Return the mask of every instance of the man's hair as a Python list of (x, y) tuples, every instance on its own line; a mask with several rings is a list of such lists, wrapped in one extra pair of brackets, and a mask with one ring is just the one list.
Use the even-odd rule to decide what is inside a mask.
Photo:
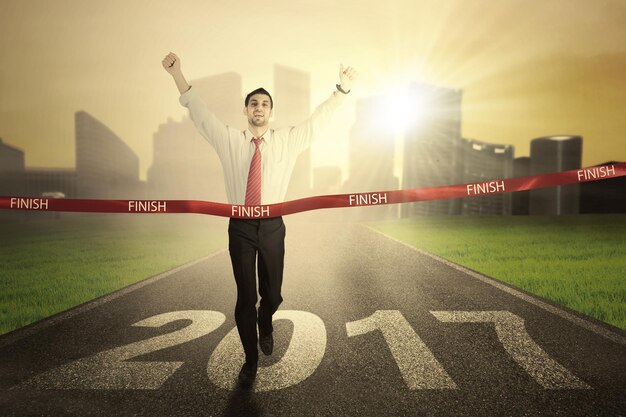
[(258, 88), (248, 94), (245, 99), (245, 107), (247, 107), (249, 103), (251, 97), (255, 95), (256, 94), (261, 94), (266, 95), (269, 97), (270, 101), (270, 107), (273, 108), (273, 100), (271, 96), (268, 91), (263, 88)]

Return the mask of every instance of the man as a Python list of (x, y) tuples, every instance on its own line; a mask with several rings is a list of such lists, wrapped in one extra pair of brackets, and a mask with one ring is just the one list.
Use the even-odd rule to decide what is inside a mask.
[[(340, 82), (331, 96), (317, 108), (309, 119), (299, 125), (280, 129), (269, 129), (268, 124), (273, 111), (273, 98), (263, 87), (253, 91), (246, 96), (243, 111), (248, 121), (248, 127), (244, 132), (225, 125), (219, 121), (184, 78), (181, 69), (181, 60), (171, 51), (161, 62), (165, 70), (172, 75), (180, 94), (179, 102), (188, 109), (191, 118), (200, 133), (215, 149), (222, 163), (228, 200), (230, 204), (255, 206), (283, 202), (294, 166), (299, 154), (309, 147), (316, 132), (327, 123), (335, 110), (343, 101), (356, 77), (356, 71), (350, 67), (340, 67)], [(261, 219), (230, 219), (228, 228), (230, 257), (237, 287), (237, 301), (235, 311), (235, 319), (245, 354), (245, 362), (239, 374), (239, 379), (243, 386), (250, 386), (256, 377), (258, 358), (257, 342), (265, 355), (271, 355), (273, 348), (272, 317), (282, 301), (281, 288), (283, 275), (285, 227), (282, 217)], [(257, 295), (255, 265), (258, 272), (259, 292), (261, 298), (258, 314), (256, 309)]]

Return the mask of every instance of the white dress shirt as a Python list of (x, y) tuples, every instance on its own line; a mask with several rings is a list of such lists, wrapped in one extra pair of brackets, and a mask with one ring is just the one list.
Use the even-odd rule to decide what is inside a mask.
[[(310, 118), (296, 126), (268, 130), (263, 136), (264, 140), (260, 146), (262, 158), (262, 179), (261, 204), (272, 204), (284, 201), (291, 175), (298, 156), (309, 147), (319, 129), (326, 125), (332, 115), (343, 99), (343, 94), (334, 91), (332, 96), (318, 106)], [(252, 141), (253, 135), (248, 129), (242, 131), (223, 124), (208, 108), (192, 87), (179, 97), (180, 104), (188, 108), (190, 116), (199, 132), (215, 149), (222, 163), (227, 197), (229, 204), (244, 205), (249, 167), (256, 147)]]

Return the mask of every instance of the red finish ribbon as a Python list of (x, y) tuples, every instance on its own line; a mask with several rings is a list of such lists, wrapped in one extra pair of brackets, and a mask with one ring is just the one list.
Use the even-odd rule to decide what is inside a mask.
[(491, 180), (485, 182), (415, 189), (317, 196), (268, 205), (252, 206), (234, 205), (214, 202), (191, 200), (106, 200), (16, 197), (0, 197), (0, 209), (19, 210), (31, 210), (65, 212), (141, 213), (193, 213), (236, 218), (268, 218), (327, 208), (367, 206), (436, 200), (442, 200), (512, 192), (601, 180), (616, 177), (626, 176), (626, 163), (614, 164), (540, 175), (506, 179)]

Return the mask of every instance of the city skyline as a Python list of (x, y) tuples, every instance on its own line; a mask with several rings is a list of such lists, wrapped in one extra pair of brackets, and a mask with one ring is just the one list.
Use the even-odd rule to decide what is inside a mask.
[[(609, 160), (626, 160), (626, 122), (621, 114), (626, 105), (626, 77), (622, 70), (626, 62), (626, 5), (616, 1), (557, 1), (533, 4), (516, 0), (471, 2), (453, 1), (437, 5), (421, 2), (393, 1), (359, 8), (360, 2), (346, 0), (341, 2), (276, 2), (255, 16), (252, 2), (223, 6), (204, 6), (201, 2), (170, 3), (118, 2), (2, 2), (0, 49), (11, 63), (0, 68), (0, 135), (4, 142), (25, 151), (27, 167), (74, 167), (73, 113), (81, 109), (95, 115), (130, 146), (139, 157), (141, 180), (152, 163), (152, 136), (166, 118), (182, 119), (186, 112), (177, 101), (178, 94), (169, 76), (159, 67), (162, 56), (171, 50), (180, 55), (188, 80), (234, 71), (241, 73), (244, 92), (265, 84), (271, 89), (275, 62), (311, 74), (311, 110), (333, 90), (340, 61), (357, 67), (362, 75), (352, 101), (418, 82), (464, 90), (462, 136), (493, 143), (514, 144), (517, 156), (529, 155), (529, 140), (545, 135), (572, 134), (584, 136), (583, 166), (590, 166)], [(350, 108), (343, 124), (335, 128), (336, 136), (321, 138), (311, 150), (313, 167), (339, 165), (345, 173), (348, 156), (348, 138), (354, 109)], [(260, 43), (255, 43), (246, 27), (262, 28)], [(299, 28), (307, 35), (287, 37), (283, 34)], [(328, 30), (318, 31), (320, 18)]]
[[(220, 176), (221, 172), (215, 170), (208, 175), (189, 175), (184, 151), (160, 146), (162, 152), (179, 154), (173, 158), (158, 159), (165, 164), (153, 172), (184, 174), (172, 183), (169, 175), (152, 175), (147, 183), (139, 181), (137, 157), (107, 126), (85, 112), (76, 112), (77, 169), (25, 169), (23, 152), (0, 142), (0, 195), (30, 196), (33, 201), (40, 201), (35, 197), (104, 198), (156, 198), (155, 192), (160, 194), (160, 198), (171, 199), (178, 193), (177, 199), (207, 199), (226, 202), (216, 194), (224, 194), (214, 187), (219, 180), (206, 182), (207, 178)], [(423, 151), (418, 153), (423, 160), (418, 166), (429, 165), (423, 173), (410, 172), (401, 174), (412, 186), (445, 185), (450, 182), (471, 184), (473, 194), (488, 192), (487, 183), (496, 191), (505, 184), (501, 179), (580, 169), (582, 157), (582, 138), (561, 136), (535, 138), (531, 144), (531, 157), (513, 158), (514, 149), (512, 145), (494, 144), (459, 137), (458, 131), (460, 91), (439, 89), (433, 96), (436, 113), (419, 128), (406, 137), (407, 143), (419, 143)], [(530, 214), (579, 214), (579, 205), (584, 213), (623, 212), (624, 178), (616, 178), (601, 184), (588, 184), (567, 186), (518, 192), (514, 197), (509, 193), (493, 195), (489, 193), (463, 199), (461, 207), (458, 199), (420, 203), (415, 212), (419, 214), (489, 214), (493, 215)], [(372, 110), (371, 101), (376, 101), (377, 96), (359, 103), (359, 123), (355, 124), (351, 141), (351, 161), (359, 160), (373, 169), (351, 171), (348, 179), (341, 188), (338, 166), (335, 171), (315, 169), (315, 195), (344, 192), (398, 189), (398, 178), (392, 175), (393, 149), (389, 141), (378, 142), (376, 122), (367, 116)], [(355, 209), (349, 220), (372, 218), (392, 218), (409, 215), (414, 204), (399, 207), (381, 206), (377, 209)], [(231, 75), (228, 79), (205, 79), (197, 84), (212, 96), (225, 93), (236, 86), (238, 78)], [(167, 123), (159, 140), (173, 141), (191, 127), (189, 120), (182, 124)], [(218, 169), (219, 162), (214, 164), (191, 167), (197, 173), (212, 166)], [(374, 148), (361, 147), (360, 137), (373, 142)], [(199, 156), (205, 152), (197, 148), (190, 153)], [(592, 168), (595, 175), (603, 169)], [(194, 185), (185, 191), (179, 188)], [(196, 144), (190, 140), (186, 146)], [(343, 216), (337, 211), (335, 218)], [(203, 187), (197, 180), (205, 182)]]
[[(393, 153), (398, 151), (397, 145), (392, 143), (394, 137), (398, 133), (382, 131), (379, 123), (372, 120), (372, 114), (380, 111), (384, 106), (380, 96), (372, 96), (368, 97), (361, 97), (357, 105), (357, 109), (361, 109), (360, 117), (356, 117), (354, 121), (350, 126), (349, 151), (352, 156), (346, 170), (343, 174), (345, 181), (342, 181), (343, 185), (343, 192), (347, 192), (354, 191), (349, 189), (350, 185), (355, 178), (363, 177), (362, 173), (367, 173), (368, 181), (356, 181), (357, 188), (367, 187), (361, 191), (367, 192), (371, 187), (372, 183), (377, 184), (381, 182), (389, 182), (390, 174), (395, 174), (397, 168), (393, 162), (398, 160), (398, 156)], [(220, 163), (213, 151), (199, 135), (195, 131), (189, 115), (185, 115), (180, 121), (175, 121), (171, 118), (161, 123), (153, 136), (153, 141), (169, 137), (169, 140), (175, 140), (176, 136), (181, 134), (185, 135), (184, 142), (208, 148), (209, 154), (203, 155), (204, 151), (200, 151), (200, 148), (194, 150), (186, 149), (190, 154), (188, 155), (194, 155), (197, 165), (199, 157), (205, 158), (209, 161), (213, 172), (210, 176), (215, 177), (221, 174), (221, 168)], [(409, 122), (413, 126), (407, 126), (407, 131), (396, 138), (403, 142), (406, 148), (406, 141), (412, 141), (411, 137), (424, 129), (428, 130), (433, 127), (427, 127), (433, 124), (436, 126), (442, 122), (439, 119), (442, 114), (445, 120), (452, 115), (448, 112), (454, 112), (453, 107), (449, 105), (443, 106), (436, 101), (429, 101), (431, 109), (428, 115), (423, 115), (421, 120)], [(205, 96), (220, 96), (225, 97), (225, 94), (235, 86), (231, 82), (239, 83), (241, 82), (239, 74), (233, 73), (227, 73), (212, 77), (208, 77), (198, 80), (194, 80), (200, 91)], [(529, 156), (522, 156), (515, 154), (515, 146), (508, 144), (504, 144), (492, 143), (475, 138), (466, 138), (458, 134), (445, 134), (445, 128), (438, 126), (435, 130), (440, 129), (444, 129), (441, 132), (437, 131), (436, 134), (441, 139), (446, 139), (438, 147), (444, 146), (448, 141), (458, 142), (457, 146), (464, 146), (475, 147), (477, 143), (480, 147), (498, 148), (510, 148), (510, 157), (517, 159), (529, 159)], [(129, 152), (132, 158), (138, 159), (138, 155), (130, 148), (124, 139), (115, 134), (108, 126), (98, 119), (83, 110), (77, 110), (74, 115), (75, 121), (82, 120), (86, 117), (91, 120), (90, 124), (95, 123), (98, 125), (100, 130), (95, 130), (92, 132), (95, 137), (100, 137), (103, 130), (109, 137), (115, 139), (111, 142), (113, 146), (122, 146), (128, 149), (123, 152)], [(38, 171), (45, 172), (46, 170), (57, 171), (80, 170), (77, 166), (69, 167), (29, 166), (24, 164), (19, 168), (15, 168), (3, 167), (5, 171), (12, 171), (19, 172), (23, 170), (33, 172)], [(372, 163), (376, 164), (381, 163), (385, 164), (390, 163), (394, 169), (377, 179), (377, 176), (372, 177)], [(420, 84), (412, 84), (413, 95), (418, 90), (426, 88), (443, 92), (454, 93), (455, 91), (437, 86), (431, 86)], [(232, 122), (235, 116), (235, 113), (223, 108), (217, 108), (217, 112), (224, 120)], [(0, 138), (0, 144), (5, 147), (21, 154), (25, 160), (27, 155), (25, 150), (14, 146)], [(327, 165), (315, 166), (311, 165), (311, 186), (315, 181), (313, 175), (313, 171), (318, 168), (322, 169), (337, 168), (341, 172), (342, 168), (337, 165), (325, 164)], [(529, 145), (536, 141), (547, 138), (554, 138), (558, 140), (569, 137), (568, 135), (545, 135), (540, 137), (529, 140)], [(155, 169), (156, 157), (148, 170), (148, 179), (142, 179), (138, 174), (138, 167), (135, 167), (137, 179), (145, 183), (150, 183), (150, 171)], [(362, 147), (369, 156), (365, 158), (366, 163), (360, 167), (353, 164), (357, 160), (362, 159), (364, 155), (363, 150), (355, 152), (355, 147)], [(178, 148), (171, 148), (168, 150), (164, 149), (167, 155), (171, 156), (177, 153), (178, 158), (186, 158), (184, 154)], [(448, 181), (441, 181), (441, 177), (435, 185), (449, 185), (464, 182), (462, 178), (458, 178)], [(421, 181), (429, 181), (428, 176), (420, 175), (416, 176), (403, 170), (398, 173), (405, 178), (407, 174), (414, 178), (421, 178)], [(78, 145), (77, 137), (89, 138), (90, 134), (82, 133), (78, 134), (78, 129), (74, 139)], [(456, 107), (460, 108), (459, 103), (463, 92), (457, 89), (456, 93), (457, 97)], [(281, 75), (289, 74), (289, 69), (279, 66), (275, 67), (281, 71)], [(430, 151), (425, 153), (419, 152), (415, 155), (427, 158), (431, 158)], [(398, 186), (384, 186), (378, 185), (377, 189), (396, 189)], [(457, 118), (458, 122), (462, 121), (462, 111), (459, 111)], [(511, 178), (510, 171), (508, 174), (499, 176), (498, 178)], [(604, 163), (615, 162), (615, 159), (611, 160), (602, 161), (594, 166)], [(80, 153), (89, 152), (94, 153), (93, 149), (86, 148)], [(382, 153), (390, 153), (391, 157), (382, 158)], [(89, 168), (89, 164), (85, 165), (86, 161), (82, 159), (81, 166)], [(192, 169), (200, 169), (199, 165), (195, 167), (189, 162), (187, 162)], [(359, 135), (363, 135), (364, 142), (359, 144)], [(169, 131), (164, 138), (162, 130), (164, 128)], [(168, 170), (165, 169), (161, 176), (161, 182)], [(181, 126), (183, 123), (187, 128), (180, 129), (174, 126)], [(582, 159), (584, 147), (580, 146), (581, 157)], [(580, 168), (586, 167), (581, 164), (575, 165)], [(555, 168), (552, 172), (560, 172), (561, 170)], [(455, 175), (451, 170), (450, 174), (452, 179)], [(298, 105), (292, 111), (298, 112)], [(76, 122), (76, 128), (83, 123)], [(355, 170), (361, 173), (354, 176)], [(428, 98), (426, 95), (424, 101), (428, 103)], [(580, 137), (582, 146), (582, 137), (574, 135), (573, 137)], [(406, 166), (408, 162), (404, 161), (402, 165)], [(163, 198), (167, 198), (167, 194), (160, 196)], [(383, 137), (382, 141), (378, 140), (377, 137)], [(177, 190), (182, 186), (176, 184)], [(111, 165), (112, 173), (115, 165)], [(173, 141), (170, 146), (176, 146)], [(222, 189), (220, 181), (218, 188)], [(178, 163), (185, 163), (181, 159)], [(111, 164), (112, 159), (106, 163)], [(10, 160), (9, 162), (13, 163), (16, 161)], [(523, 175), (530, 175), (530, 170), (528, 173)], [(415, 188), (416, 187), (410, 186), (408, 188)], [(78, 153), (78, 148), (74, 147)], [(417, 167), (422, 164), (416, 164)], [(208, 187), (202, 187), (203, 190)], [(353, 157), (358, 154), (357, 158)], [(169, 167), (174, 168), (178, 169), (178, 167)], [(187, 186), (192, 185), (190, 182)], [(213, 87), (209, 86), (213, 83)], [(433, 100), (432, 96), (429, 100)]]

